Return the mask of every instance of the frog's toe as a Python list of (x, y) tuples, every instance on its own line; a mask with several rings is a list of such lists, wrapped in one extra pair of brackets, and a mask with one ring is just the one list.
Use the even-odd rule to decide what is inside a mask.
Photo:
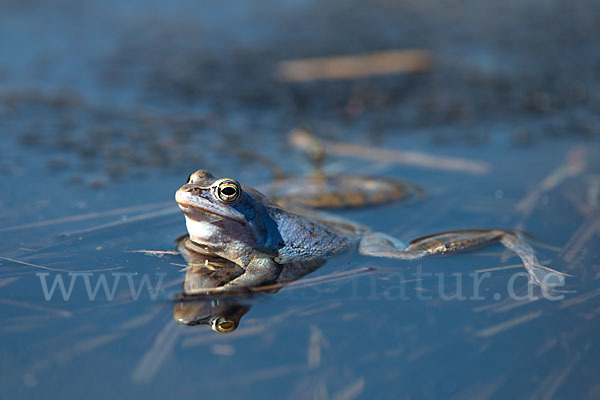
[(542, 265), (538, 263), (535, 263), (529, 266), (525, 266), (529, 275), (531, 282), (543, 288), (548, 290), (553, 289), (560, 286), (564, 286), (565, 282), (565, 277), (572, 275), (570, 275), (553, 269)]

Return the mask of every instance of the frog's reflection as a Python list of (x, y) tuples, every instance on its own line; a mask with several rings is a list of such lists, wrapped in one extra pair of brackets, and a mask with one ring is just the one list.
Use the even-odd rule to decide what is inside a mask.
[(209, 325), (212, 330), (219, 333), (229, 333), (234, 331), (238, 326), (240, 318), (251, 308), (236, 301), (230, 300), (219, 300), (181, 299), (174, 307), (173, 315), (176, 321), (182, 324), (191, 326), (200, 324)]
[(250, 309), (255, 298), (262, 293), (276, 293), (284, 286), (316, 270), (324, 264), (324, 260), (316, 260), (311, 263), (284, 269), (278, 279), (270, 285), (257, 288), (248, 288), (235, 292), (228, 291), (224, 293), (217, 289), (244, 273), (244, 269), (235, 263), (222, 258), (205, 255), (195, 251), (195, 245), (186, 235), (177, 239), (177, 249), (187, 262), (187, 266), (181, 293), (175, 296), (176, 302), (173, 312), (174, 318), (179, 323), (192, 326), (201, 324), (210, 326), (213, 331), (220, 333), (230, 333), (237, 329), (240, 320)]

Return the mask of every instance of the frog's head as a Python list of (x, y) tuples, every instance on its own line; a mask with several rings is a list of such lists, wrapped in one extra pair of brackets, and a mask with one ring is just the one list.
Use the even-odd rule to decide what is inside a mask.
[[(257, 249), (270, 254), (279, 237), (275, 225), (266, 211), (266, 206), (269, 202), (258, 192), (250, 188), (244, 187), (234, 179), (226, 178), (217, 179), (207, 171), (200, 170), (190, 175), (188, 182), (179, 189), (176, 194), (176, 201), (185, 215), (188, 232), (192, 241), (204, 245), (215, 247), (227, 247), (232, 252), (242, 253), (251, 249)], [(217, 254), (231, 260), (238, 257), (234, 254)], [(237, 246), (230, 246), (234, 241)]]
[(241, 186), (237, 181), (227, 178), (217, 179), (207, 171), (203, 170), (199, 170), (189, 176), (187, 183), (180, 188), (176, 193), (176, 200), (186, 217), (196, 221), (204, 221), (227, 220), (236, 222), (242, 226), (246, 224), (250, 216), (245, 215), (242, 207), (238, 207), (243, 203), (248, 203), (250, 199), (244, 196), (243, 190)]
[(207, 325), (214, 331), (218, 333), (230, 333), (236, 330), (242, 317), (250, 310), (250, 305), (243, 304), (225, 299), (225, 300), (200, 301), (188, 300), (175, 304), (173, 312), (174, 319), (181, 324), (190, 326), (201, 325)]

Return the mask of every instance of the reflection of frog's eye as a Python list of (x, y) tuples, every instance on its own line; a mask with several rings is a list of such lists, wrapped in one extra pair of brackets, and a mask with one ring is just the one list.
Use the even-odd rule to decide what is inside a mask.
[(227, 180), (220, 183), (217, 188), (217, 194), (219, 199), (225, 202), (232, 202), (236, 201), (239, 197), (241, 193), (241, 189), (238, 183), (231, 180)]
[(223, 316), (220, 316), (211, 321), (211, 328), (215, 331), (219, 333), (229, 333), (233, 331), (237, 328), (237, 324), (234, 319)]

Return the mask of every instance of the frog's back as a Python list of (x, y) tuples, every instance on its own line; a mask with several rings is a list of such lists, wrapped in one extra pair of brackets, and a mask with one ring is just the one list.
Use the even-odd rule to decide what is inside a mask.
[(357, 245), (361, 234), (359, 227), (339, 220), (318, 219), (310, 216), (287, 211), (278, 207), (272, 207), (270, 211), (271, 217), (276, 221), (283, 243), (276, 261), (281, 264), (301, 260), (324, 258), (348, 250)]

